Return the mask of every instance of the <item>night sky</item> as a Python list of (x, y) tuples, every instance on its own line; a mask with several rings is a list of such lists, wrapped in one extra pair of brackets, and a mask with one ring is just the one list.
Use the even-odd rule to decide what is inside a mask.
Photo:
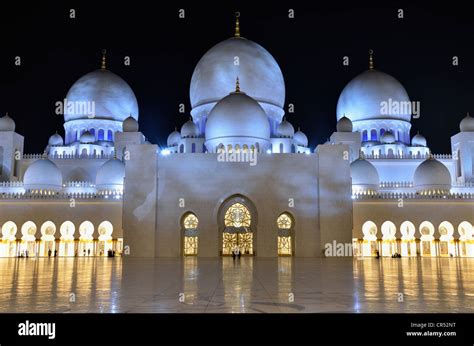
[[(368, 49), (374, 49), (375, 68), (392, 75), (404, 85), (412, 101), (421, 101), (421, 118), (412, 120), (412, 136), (418, 129), (426, 138), (434, 153), (450, 153), (450, 136), (459, 132), (459, 122), (468, 110), (474, 113), (474, 51), (473, 46), (474, 22), (472, 12), (469, 8), (440, 6), (430, 7), (383, 1), (377, 5), (353, 1), (336, 5), (308, 4), (301, 2), (237, 1), (227, 4), (199, 1), (150, 4), (150, 1), (89, 3), (65, 1), (57, 4), (43, 3), (34, 6), (24, 3), (1, 9), (0, 100), (0, 114), (8, 111), (17, 124), (17, 132), (25, 136), (25, 153), (42, 153), (50, 135), (57, 131), (64, 136), (63, 117), (55, 114), (55, 102), (63, 99), (71, 85), (84, 74), (100, 67), (101, 48), (108, 49), (107, 68), (127, 80), (137, 96), (140, 111), (139, 120), (141, 130), (151, 142), (164, 145), (168, 134), (177, 126), (181, 126), (189, 117), (189, 86), (193, 70), (202, 55), (215, 44), (233, 35), (235, 10), (241, 12), (241, 35), (264, 46), (275, 58), (283, 72), (286, 86), (286, 102), (295, 104), (295, 113), (288, 115), (288, 120), (308, 134), (311, 148), (325, 141), (335, 129), (337, 99), (345, 84), (368, 67)], [(350, 66), (342, 66), (342, 56), (350, 56)], [(177, 107), (181, 102), (186, 105), (186, 114), (180, 114)], [(186, 19), (178, 19), (179, 8), (185, 8)], [(14, 66), (14, 56), (22, 57), (22, 66)], [(131, 56), (131, 66), (123, 66), (124, 56)], [(69, 19), (69, 8), (76, 9), (76, 19)], [(452, 66), (452, 56), (459, 56), (459, 66)], [(404, 19), (397, 19), (398, 8), (404, 9)], [(288, 19), (289, 8), (295, 10), (295, 19)]]

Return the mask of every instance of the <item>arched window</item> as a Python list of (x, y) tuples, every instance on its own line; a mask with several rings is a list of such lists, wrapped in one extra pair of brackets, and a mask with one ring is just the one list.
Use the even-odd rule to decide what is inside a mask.
[(108, 130), (107, 135), (107, 140), (109, 141), (113, 141), (113, 132), (112, 130)]
[(291, 153), (295, 153), (296, 152), (296, 148), (294, 144), (292, 144), (291, 149)]
[(184, 153), (184, 144), (181, 144), (180, 147), (179, 151), (180, 153)]
[(194, 143), (192, 143), (192, 153), (195, 153), (196, 151), (196, 144)]
[(198, 234), (197, 230), (199, 222), (198, 218), (195, 214), (190, 212), (185, 215), (182, 221), (182, 226), (184, 230), (183, 251), (184, 256), (193, 256), (197, 255), (198, 251)]
[(377, 141), (377, 130), (373, 129), (371, 131), (371, 141)]
[(367, 130), (364, 130), (362, 133), (362, 139), (363, 143), (364, 141), (368, 141), (368, 134)]
[(383, 128), (380, 130), (380, 137), (382, 137), (386, 130)]
[(289, 256), (293, 255), (293, 247), (292, 243), (294, 242), (292, 237), (293, 223), (293, 219), (288, 213), (284, 212), (277, 218), (278, 238), (278, 256)]
[(282, 153), (284, 152), (284, 147), (283, 143), (280, 143), (279, 148), (279, 152)]
[(103, 129), (99, 129), (97, 138), (100, 142), (100, 140), (104, 140), (104, 131)]
[(93, 128), (88, 130), (90, 131), (89, 132), (93, 135), (95, 136), (95, 129)]

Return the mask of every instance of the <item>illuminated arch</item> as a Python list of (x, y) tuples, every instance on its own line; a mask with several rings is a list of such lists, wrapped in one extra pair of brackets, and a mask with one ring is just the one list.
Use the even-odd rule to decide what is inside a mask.
[(54, 237), (56, 230), (56, 225), (51, 221), (47, 221), (43, 223), (40, 229), (41, 235), (41, 240), (46, 241), (55, 241), (55, 235)]
[(63, 240), (74, 240), (75, 225), (70, 221), (66, 221), (62, 223), (60, 227), (60, 232), (61, 236), (60, 239)]
[(35, 223), (31, 221), (27, 221), (22, 225), (21, 229), (22, 237), (22, 241), (35, 241), (36, 239), (35, 235), (37, 231), (37, 227)]
[(294, 220), (291, 214), (287, 212), (282, 212), (284, 213), (280, 214), (276, 221), (277, 226), (278, 230), (278, 240), (277, 238), (278, 254), (280, 256), (292, 256), (294, 251), (293, 252), (294, 244)]
[(470, 222), (466, 221), (464, 221), (460, 223), (458, 227), (458, 232), (461, 240), (470, 240), (474, 237), (473, 236), (474, 231), (473, 226)]
[(419, 225), (420, 241), (420, 252), (421, 256), (436, 256), (436, 249), (434, 240), (434, 236), (435, 229), (432, 223), (428, 221), (424, 221)]
[(417, 254), (415, 237), (416, 227), (412, 222), (408, 221), (404, 221), (400, 227), (400, 231), (402, 235), (401, 240), (400, 249), (401, 247), (401, 257), (407, 257), (416, 256)]
[(181, 220), (181, 224), (183, 236), (183, 243), (182, 241), (183, 248), (182, 252), (184, 256), (196, 256), (198, 253), (198, 231), (199, 219), (195, 214), (191, 212), (186, 212), (183, 216)]
[(440, 235), (439, 242), (439, 256), (454, 256), (456, 252), (455, 248), (454, 237), (453, 239), (454, 228), (451, 223), (447, 221), (442, 221), (438, 227), (438, 231)]
[(16, 224), (12, 221), (8, 221), (3, 224), (3, 225), (1, 229), (2, 237), (2, 241), (8, 241), (13, 242), (11, 241), (16, 241), (16, 234), (18, 229)]
[(79, 229), (80, 236), (80, 240), (93, 240), (93, 237), (94, 227), (91, 221), (85, 221), (80, 224)]
[(471, 223), (467, 221), (464, 221), (459, 224), (458, 228), (459, 238), (459, 255), (463, 257), (474, 257), (474, 229)]
[(395, 237), (396, 231), (396, 227), (394, 223), (390, 221), (386, 221), (382, 224), (381, 229), (382, 235), (382, 239), (387, 240), (394, 240), (397, 238)]
[(105, 241), (110, 240), (112, 239), (113, 227), (112, 223), (108, 221), (104, 221), (100, 223), (98, 227), (99, 239), (101, 241)]
[(226, 199), (220, 206), (218, 214), (218, 223), (222, 233), (219, 240), (219, 246), (222, 255), (230, 255), (239, 248), (241, 254), (250, 255), (254, 255), (254, 242), (256, 238), (255, 232), (257, 223), (257, 215), (255, 206), (247, 197), (240, 195), (235, 195)]
[(377, 228), (376, 224), (372, 221), (366, 221), (362, 227), (362, 231), (364, 235), (362, 245), (362, 256), (375, 256), (378, 251), (377, 232)]

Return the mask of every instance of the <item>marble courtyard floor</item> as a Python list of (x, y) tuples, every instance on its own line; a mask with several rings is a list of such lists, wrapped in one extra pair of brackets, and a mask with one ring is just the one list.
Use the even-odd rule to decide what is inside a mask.
[(234, 263), (232, 258), (187, 258), (177, 259), (91, 258), (46, 258), (34, 259), (0, 258), (0, 313), (27, 312), (142, 312), (147, 313), (174, 312), (209, 313), (232, 312), (274, 312), (295, 313), (330, 312), (474, 312), (474, 259), (460, 258), (367, 259), (334, 258), (330, 259), (245, 257)]

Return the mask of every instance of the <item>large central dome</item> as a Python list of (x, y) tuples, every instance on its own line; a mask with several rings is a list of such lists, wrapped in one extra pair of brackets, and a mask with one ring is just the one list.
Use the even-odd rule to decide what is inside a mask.
[(86, 112), (78, 108), (71, 112), (65, 105), (64, 117), (65, 121), (81, 119), (105, 119), (118, 121), (122, 122), (131, 115), (138, 120), (138, 104), (134, 93), (129, 85), (120, 77), (106, 69), (99, 69), (85, 75), (75, 82), (69, 91), (66, 97), (67, 101), (79, 105), (79, 102), (94, 102), (95, 112), (95, 116), (92, 117), (90, 113)]
[(341, 119), (344, 115), (350, 119), (353, 123), (357, 121), (381, 119), (392, 119), (410, 122), (411, 118), (411, 113), (401, 109), (397, 111), (392, 108), (388, 108), (386, 113), (382, 107), (382, 102), (386, 102), (395, 101), (397, 105), (407, 105), (410, 100), (408, 95), (402, 84), (393, 77), (383, 72), (372, 69), (370, 69), (357, 76), (349, 82), (343, 90), (339, 98), (337, 106), (337, 120)]
[(257, 43), (241, 37), (232, 37), (212, 47), (199, 61), (192, 76), (190, 91), (191, 104), (193, 108), (206, 104), (217, 102), (228, 95), (229, 90), (233, 89), (236, 77), (239, 77), (241, 84), (245, 86), (245, 92), (260, 103), (267, 103), (282, 108), (285, 100), (285, 87), (282, 73), (277, 63), (270, 53)]

